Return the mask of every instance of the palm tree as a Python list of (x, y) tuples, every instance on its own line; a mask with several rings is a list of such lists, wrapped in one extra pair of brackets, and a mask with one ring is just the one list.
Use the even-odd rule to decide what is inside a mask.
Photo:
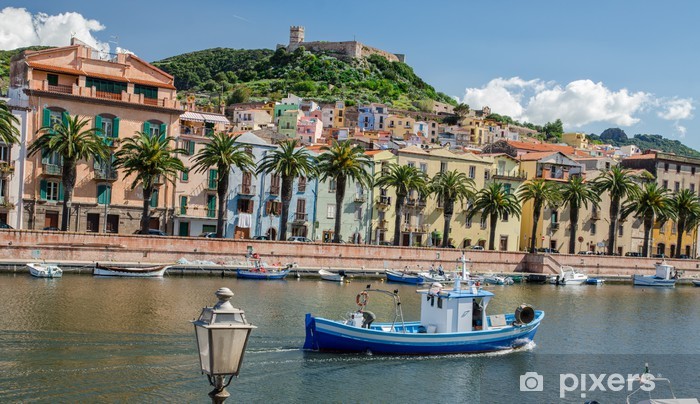
[(61, 227), (62, 232), (68, 230), (70, 223), (70, 213), (72, 198), (77, 176), (76, 167), (78, 161), (94, 157), (104, 161), (109, 157), (110, 151), (108, 147), (99, 136), (100, 128), (85, 128), (89, 123), (88, 119), (80, 119), (77, 115), (72, 117), (64, 113), (63, 120), (51, 126), (45, 126), (38, 129), (36, 133), (41, 135), (31, 143), (27, 151), (29, 156), (39, 153), (45, 154), (56, 153), (63, 160), (62, 173), (62, 181), (64, 190)]
[(254, 168), (254, 163), (252, 157), (245, 149), (244, 145), (237, 143), (238, 136), (232, 137), (224, 133), (217, 133), (211, 139), (194, 157), (194, 164), (193, 168), (199, 173), (204, 173), (212, 167), (217, 167), (217, 188), (218, 204), (216, 238), (223, 237), (224, 224), (226, 212), (226, 198), (228, 194), (230, 172), (232, 167), (236, 167), (242, 171), (252, 171)]
[(625, 218), (631, 214), (642, 218), (644, 229), (644, 241), (642, 253), (643, 257), (649, 257), (649, 244), (653, 227), (655, 220), (664, 221), (675, 216), (672, 207), (672, 202), (667, 189), (660, 187), (654, 181), (646, 184), (639, 190), (641, 191), (628, 199), (628, 203), (623, 206), (620, 214), (621, 218)]
[(447, 248), (449, 244), (449, 232), (451, 219), (454, 212), (454, 205), (456, 201), (461, 202), (472, 199), (475, 193), (474, 188), (474, 181), (467, 177), (465, 173), (454, 170), (453, 171), (439, 172), (433, 177), (428, 185), (428, 192), (435, 194), (438, 200), (442, 201), (444, 221), (442, 247)]
[(482, 217), (488, 216), (490, 223), (489, 250), (495, 250), (495, 235), (498, 218), (503, 219), (511, 215), (519, 218), (521, 213), (521, 207), (517, 197), (506, 190), (502, 183), (492, 182), (485, 188), (479, 191), (476, 195), (473, 203), (467, 214), (469, 220), (477, 213), (481, 213)]
[(320, 179), (324, 181), (330, 178), (336, 181), (336, 193), (335, 198), (339, 213), (335, 215), (334, 232), (333, 243), (340, 243), (341, 227), (341, 217), (340, 210), (343, 205), (343, 200), (345, 195), (347, 179), (350, 179), (364, 187), (368, 187), (372, 181), (371, 175), (367, 171), (371, 164), (369, 157), (365, 154), (364, 149), (358, 145), (353, 145), (350, 139), (342, 142), (338, 142), (334, 141), (330, 147), (325, 146), (321, 149), (323, 152), (318, 158), (318, 170), (321, 176)]
[(683, 254), (681, 247), (683, 233), (690, 229), (693, 225), (697, 223), (700, 216), (700, 200), (696, 194), (688, 189), (683, 189), (674, 193), (671, 199), (671, 209), (676, 222), (677, 230), (677, 235), (675, 257), (678, 258)]
[(115, 154), (114, 168), (124, 168), (125, 178), (135, 174), (131, 189), (141, 185), (143, 190), (143, 205), (140, 223), (141, 234), (148, 234), (150, 214), (150, 203), (157, 180), (161, 179), (174, 183), (179, 172), (185, 171), (185, 167), (177, 155), (186, 151), (181, 149), (172, 149), (170, 145), (174, 138), (167, 136), (155, 136), (142, 132), (136, 132), (135, 136), (123, 140), (121, 149)]
[(382, 188), (389, 187), (395, 188), (396, 195), (395, 210), (395, 214), (394, 245), (398, 246), (400, 243), (401, 223), (406, 196), (413, 190), (417, 191), (421, 194), (425, 193), (427, 182), (425, 174), (414, 166), (393, 164), (388, 164), (388, 173), (379, 173), (379, 178), (375, 181), (375, 186)]
[(523, 184), (518, 193), (518, 197), (521, 202), (533, 200), (533, 227), (531, 233), (530, 248), (530, 252), (536, 252), (536, 246), (537, 228), (542, 209), (545, 204), (551, 205), (558, 201), (560, 196), (557, 184), (553, 182), (542, 179), (533, 179)]
[(561, 190), (561, 198), (564, 206), (568, 206), (570, 210), (570, 219), (571, 225), (569, 241), (569, 253), (574, 255), (578, 225), (579, 211), (582, 206), (587, 209), (589, 203), (596, 207), (601, 199), (593, 187), (586, 183), (582, 177), (577, 175), (570, 177), (568, 182), (562, 185)]
[(615, 233), (617, 228), (621, 203), (624, 198), (632, 199), (638, 193), (639, 189), (630, 170), (621, 168), (620, 166), (613, 166), (611, 169), (605, 172), (593, 181), (596, 191), (600, 194), (607, 191), (610, 195), (610, 210), (609, 208), (610, 223), (608, 235), (608, 254), (613, 256), (616, 240)]
[(267, 174), (272, 173), (278, 174), (282, 179), (281, 189), (282, 206), (279, 229), (279, 240), (286, 240), (287, 223), (289, 214), (289, 207), (292, 197), (292, 189), (295, 178), (300, 177), (310, 177), (315, 176), (317, 172), (315, 159), (305, 147), (299, 147), (297, 140), (287, 140), (280, 143), (278, 148), (270, 152), (261, 160), (257, 170), (258, 174), (263, 173)]
[(9, 146), (19, 142), (19, 131), (18, 129), (19, 121), (11, 112), (5, 101), (0, 101), (0, 141)]

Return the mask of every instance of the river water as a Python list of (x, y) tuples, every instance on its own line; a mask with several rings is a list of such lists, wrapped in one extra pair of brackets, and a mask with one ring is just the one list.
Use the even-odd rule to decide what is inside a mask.
[[(233, 305), (245, 309), (248, 319), (258, 327), (251, 336), (240, 377), (229, 386), (230, 402), (488, 402), (581, 402), (596, 399), (602, 402), (626, 402), (627, 382), (620, 392), (610, 374), (640, 374), (647, 362), (653, 374), (669, 378), (678, 397), (700, 397), (700, 288), (680, 287), (669, 290), (640, 289), (629, 285), (580, 286), (518, 285), (491, 288), (496, 294), (487, 312), (494, 314), (512, 311), (523, 301), (547, 313), (532, 345), (519, 351), (493, 354), (410, 357), (305, 352), (300, 349), (304, 340), (304, 315), (308, 312), (328, 318), (340, 318), (354, 307), (355, 295), (369, 283), (375, 288), (400, 289), (406, 321), (419, 318), (419, 303), (414, 287), (359, 279), (343, 285), (313, 280), (259, 281), (196, 277), (153, 279), (94, 278), (90, 276), (67, 274), (61, 279), (37, 279), (20, 274), (0, 276), (0, 402), (207, 402), (208, 382), (200, 373), (191, 321), (204, 306), (216, 303), (215, 290), (224, 285), (234, 291)], [(542, 376), (541, 392), (521, 392), (521, 376), (533, 371)], [(651, 396), (670, 397), (667, 387), (658, 382)], [(371, 308), (382, 321), (383, 309), (373, 301)], [(537, 385), (531, 374), (522, 379), (525, 387)]]

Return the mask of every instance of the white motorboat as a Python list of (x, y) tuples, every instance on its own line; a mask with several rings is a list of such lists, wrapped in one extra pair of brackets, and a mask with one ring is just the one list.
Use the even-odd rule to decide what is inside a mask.
[(426, 272), (419, 272), (418, 275), (423, 279), (423, 283), (439, 282), (442, 283), (451, 283), (455, 280), (448, 274), (442, 271), (436, 270), (431, 270)]
[(673, 266), (664, 261), (660, 263), (655, 263), (655, 267), (656, 271), (655, 275), (633, 275), (633, 284), (636, 286), (645, 286), (668, 287), (674, 287), (677, 279), (678, 279), (678, 273)]
[[(644, 372), (640, 375), (634, 375), (632, 378), (628, 379), (628, 383), (632, 388), (637, 387), (626, 397), (626, 403), (631, 404), (632, 396), (646, 396), (644, 400), (636, 402), (639, 404), (700, 404), (697, 398), (677, 398), (669, 379), (651, 374), (647, 363)], [(666, 385), (671, 397), (659, 398), (652, 398), (652, 390), (654, 395), (658, 395), (661, 391), (665, 390), (664, 385)], [(635, 381), (637, 385), (635, 387)]]
[(322, 269), (318, 271), (318, 272), (322, 280), (336, 282), (343, 282), (344, 279), (344, 275), (340, 273), (336, 273)]
[(100, 276), (134, 277), (151, 277), (162, 278), (165, 272), (170, 266), (166, 265), (139, 268), (133, 267), (120, 267), (103, 265), (96, 263), (93, 271), (93, 275)]
[(513, 278), (501, 276), (493, 274), (484, 274), (483, 278), (483, 282), (486, 284), (495, 285), (510, 285), (514, 284)]
[(38, 263), (26, 263), (27, 267), (29, 267), (30, 273), (32, 276), (42, 278), (58, 278), (62, 277), (62, 270), (56, 264)]
[(570, 266), (561, 266), (560, 271), (560, 275), (557, 275), (550, 278), (550, 283), (560, 285), (579, 285), (584, 284), (588, 280), (588, 276), (581, 272)]

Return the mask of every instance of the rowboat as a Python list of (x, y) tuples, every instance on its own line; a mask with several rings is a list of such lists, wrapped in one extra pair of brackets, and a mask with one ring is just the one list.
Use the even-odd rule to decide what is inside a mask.
[(163, 265), (147, 267), (127, 267), (107, 266), (96, 263), (93, 271), (93, 275), (100, 276), (132, 277), (141, 277), (162, 278), (165, 272), (171, 265)]
[(420, 275), (390, 270), (386, 270), (387, 281), (393, 282), (411, 284), (417, 285), (423, 283), (423, 279)]
[(275, 280), (284, 279), (289, 273), (289, 269), (279, 270), (273, 269), (259, 268), (255, 268), (250, 270), (241, 269), (237, 269), (237, 277), (244, 279), (271, 280)]
[(343, 282), (344, 278), (344, 277), (345, 276), (340, 273), (336, 273), (329, 271), (327, 271), (322, 269), (318, 271), (318, 272), (322, 280), (330, 281), (335, 282)]
[(42, 278), (58, 278), (62, 277), (62, 270), (58, 266), (54, 264), (38, 263), (26, 263), (27, 267), (29, 267), (30, 273), (32, 276)]

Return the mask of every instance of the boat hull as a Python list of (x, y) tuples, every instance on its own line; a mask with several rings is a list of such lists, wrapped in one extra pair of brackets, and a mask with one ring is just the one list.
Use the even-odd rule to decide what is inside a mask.
[(289, 274), (289, 270), (277, 271), (268, 271), (264, 272), (260, 271), (252, 271), (237, 269), (237, 277), (244, 279), (270, 280), (278, 280), (283, 279)]
[(147, 268), (124, 268), (114, 267), (94, 266), (93, 275), (98, 276), (130, 277), (141, 278), (162, 278), (165, 272), (170, 266), (163, 266)]
[(585, 283), (591, 285), (600, 285), (604, 283), (604, 281), (603, 279), (593, 278), (588, 278)]
[(700, 287), (700, 280), (694, 280), (692, 281), (694, 285), (694, 286), (699, 287)]
[(323, 270), (319, 270), (319, 274), (322, 280), (334, 282), (343, 282), (344, 277), (342, 275), (335, 273)]
[[(370, 352), (374, 354), (426, 355), (488, 352), (505, 350), (521, 347), (533, 340), (537, 329), (544, 315), (543, 311), (537, 311), (534, 322), (521, 326), (508, 326), (491, 330), (477, 331), (462, 333), (426, 333), (414, 332), (420, 326), (419, 322), (406, 323), (407, 333), (386, 331), (381, 329), (388, 329), (390, 324), (373, 325), (371, 329), (361, 328), (326, 319), (313, 317), (310, 313), (306, 315), (306, 340), (303, 348), (310, 350), (336, 352)], [(514, 315), (507, 315), (506, 319), (512, 321)]]
[(391, 282), (403, 283), (416, 285), (424, 283), (423, 278), (418, 275), (409, 274), (405, 274), (400, 272), (390, 271), (386, 271), (387, 280)]
[(675, 287), (676, 279), (664, 279), (653, 276), (639, 275), (633, 275), (633, 282), (634, 286), (643, 286), (666, 287)]
[(31, 263), (26, 265), (29, 269), (32, 276), (40, 278), (62, 278), (62, 270), (54, 265), (46, 265)]

